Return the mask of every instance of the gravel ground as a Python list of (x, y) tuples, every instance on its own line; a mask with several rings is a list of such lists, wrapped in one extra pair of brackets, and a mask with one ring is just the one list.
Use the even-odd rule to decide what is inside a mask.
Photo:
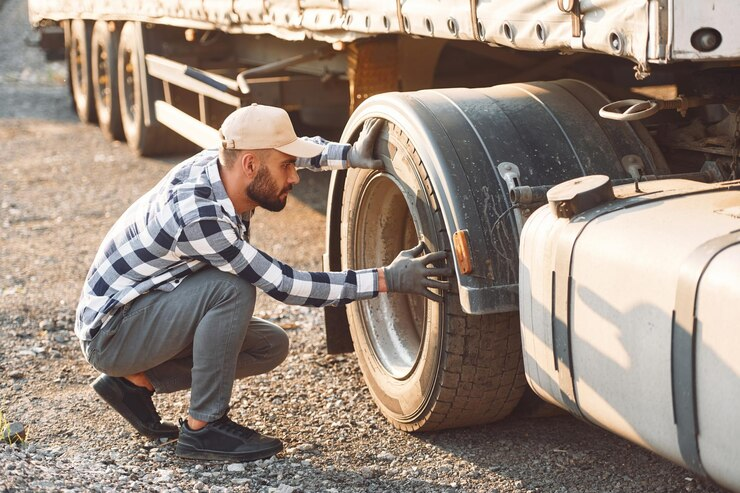
[[(512, 419), (480, 428), (411, 435), (394, 430), (374, 407), (353, 355), (329, 356), (324, 353), (322, 311), (282, 305), (262, 295), (255, 312), (283, 326), (291, 335), (292, 351), (286, 362), (272, 373), (236, 383), (231, 417), (283, 440), (287, 449), (272, 459), (245, 464), (195, 463), (175, 458), (173, 443), (149, 442), (134, 432), (96, 397), (88, 385), (97, 375), (82, 359), (72, 329), (74, 309), (84, 275), (105, 232), (127, 205), (151, 186), (179, 159), (155, 160), (134, 158), (123, 144), (107, 143), (96, 128), (78, 123), (72, 114), (62, 62), (46, 63), (40, 51), (28, 45), (34, 38), (26, 19), (25, 1), (5, 0), (0, 13), (0, 183), (2, 187), (0, 218), (0, 406), (3, 419), (24, 424), (28, 436), (24, 444), (0, 445), (0, 490), (107, 491), (111, 490), (308, 492), (323, 491), (617, 492), (722, 492), (720, 488), (642, 449), (587, 424), (565, 416), (542, 419)], [(323, 206), (329, 175), (307, 174), (283, 214), (259, 213), (254, 222), (253, 238), (260, 247), (300, 268), (320, 269), (324, 223)], [(189, 396), (184, 392), (154, 397), (162, 415), (171, 421), (185, 415)]]

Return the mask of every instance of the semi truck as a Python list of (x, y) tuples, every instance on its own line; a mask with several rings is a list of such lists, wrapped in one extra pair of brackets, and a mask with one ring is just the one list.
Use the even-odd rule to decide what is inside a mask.
[(325, 310), (328, 351), (355, 351), (369, 391), (378, 408), (396, 427), (409, 432), (476, 425), (501, 419), (532, 396), (622, 436), (735, 491), (740, 491), (740, 209), (740, 32), (734, 24), (740, 16), (737, 0), (521, 0), (29, 0), (29, 18), (41, 31), (62, 33), (72, 99), (81, 122), (97, 123), (109, 139), (124, 140), (137, 155), (155, 155), (217, 146), (219, 123), (233, 109), (256, 102), (286, 108), (298, 127), (352, 143), (368, 118), (384, 121), (374, 149), (386, 169), (333, 171), (328, 194), (325, 269), (336, 270), (384, 265), (421, 239), (430, 251), (448, 250), (455, 275), (442, 303), (396, 294)]

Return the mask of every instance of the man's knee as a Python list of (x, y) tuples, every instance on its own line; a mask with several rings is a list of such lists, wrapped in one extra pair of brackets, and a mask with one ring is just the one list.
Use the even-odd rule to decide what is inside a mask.
[(249, 330), (242, 347), (242, 352), (237, 367), (235, 377), (239, 379), (269, 372), (281, 364), (287, 357), (289, 350), (289, 338), (283, 329), (276, 325), (260, 319), (254, 318), (250, 324)]
[(281, 363), (288, 357), (290, 346), (290, 340), (286, 332), (282, 328), (278, 327), (276, 328), (279, 329), (275, 331), (274, 339), (275, 351), (274, 349), (275, 359), (279, 365)]
[(249, 327), (249, 333), (245, 339), (242, 350), (264, 361), (270, 362), (273, 367), (277, 366), (285, 360), (289, 352), (290, 342), (288, 335), (280, 326), (258, 318), (253, 318)]
[(278, 326), (275, 326), (275, 330), (271, 332), (269, 340), (269, 348), (265, 356), (265, 362), (269, 368), (267, 372), (275, 368), (285, 361), (289, 353), (290, 343), (289, 338), (285, 331)]

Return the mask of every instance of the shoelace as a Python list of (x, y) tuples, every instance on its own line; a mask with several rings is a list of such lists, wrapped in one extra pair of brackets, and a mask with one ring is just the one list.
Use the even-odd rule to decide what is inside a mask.
[(225, 431), (233, 433), (244, 438), (248, 438), (254, 434), (255, 432), (249, 428), (238, 424), (232, 421), (228, 416), (229, 415), (225, 415), (218, 420), (211, 423), (211, 425), (222, 429)]

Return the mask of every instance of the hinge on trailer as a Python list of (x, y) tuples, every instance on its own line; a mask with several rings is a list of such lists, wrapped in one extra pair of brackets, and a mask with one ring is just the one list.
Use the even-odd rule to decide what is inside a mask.
[(572, 32), (571, 47), (574, 49), (583, 49), (583, 30), (581, 12), (580, 0), (558, 0), (558, 6), (561, 11), (570, 14), (572, 23)]
[(477, 0), (470, 0), (471, 23), (474, 39), (478, 41), (485, 41), (485, 34), (482, 29), (482, 25), (479, 25), (477, 17)]
[(402, 33), (406, 33), (407, 31), (406, 26), (404, 21), (404, 17), (402, 13), (402, 0), (396, 0), (396, 8), (399, 25), (399, 32)]

